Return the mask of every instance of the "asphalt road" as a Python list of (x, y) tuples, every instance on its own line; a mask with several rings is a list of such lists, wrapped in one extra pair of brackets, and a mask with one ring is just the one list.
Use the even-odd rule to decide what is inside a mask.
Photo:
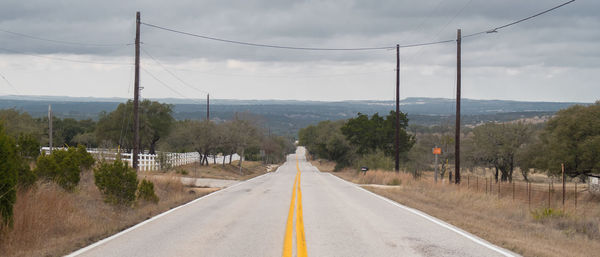
[(276, 171), (229, 187), (157, 216), (120, 233), (75, 252), (72, 256), (278, 256), (486, 256), (512, 256), (516, 254), (493, 245), (479, 238), (427, 215), (395, 203), (327, 173), (321, 173), (304, 160), (304, 148), (299, 148), (296, 155), (288, 155), (288, 161)]

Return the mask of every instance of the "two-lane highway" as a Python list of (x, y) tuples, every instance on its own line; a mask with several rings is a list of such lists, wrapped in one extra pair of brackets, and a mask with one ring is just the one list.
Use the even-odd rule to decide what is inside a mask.
[(270, 256), (510, 256), (516, 254), (490, 244), (481, 239), (420, 212), (397, 204), (329, 174), (320, 172), (304, 159), (304, 149), (300, 147), (295, 155), (288, 156), (287, 162), (275, 172), (260, 176), (206, 196), (148, 220), (118, 234), (75, 252), (72, 256)]

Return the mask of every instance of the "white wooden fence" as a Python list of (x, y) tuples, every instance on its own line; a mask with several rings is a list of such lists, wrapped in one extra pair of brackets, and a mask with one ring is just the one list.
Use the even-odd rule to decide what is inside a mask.
[[(159, 152), (156, 154), (148, 154), (144, 153), (138, 154), (138, 165), (139, 171), (152, 171), (161, 170), (161, 168), (174, 167), (182, 166), (196, 162), (199, 162), (200, 156), (198, 152), (177, 153), (165, 152)], [(110, 149), (88, 148), (86, 151), (99, 160), (114, 160), (119, 152), (115, 149)], [(240, 160), (240, 156), (236, 153), (231, 156), (224, 156), (220, 155), (207, 157), (210, 164), (215, 163), (219, 164), (223, 162), (224, 158), (227, 163), (231, 157), (232, 161)], [(133, 157), (131, 153), (120, 153), (121, 160), (126, 161), (131, 167), (133, 162)], [(42, 147), (40, 151), (48, 153), (50, 149), (49, 147)], [(64, 147), (53, 147), (53, 150), (64, 150)], [(161, 159), (165, 162), (161, 165)]]

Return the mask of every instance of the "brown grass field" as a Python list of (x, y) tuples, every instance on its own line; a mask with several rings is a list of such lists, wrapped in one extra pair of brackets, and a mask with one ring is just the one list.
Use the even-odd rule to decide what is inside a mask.
[(13, 229), (3, 229), (0, 233), (0, 256), (62, 256), (120, 231), (167, 210), (217, 190), (212, 188), (192, 189), (184, 187), (178, 177), (153, 181), (155, 186), (155, 191), (160, 200), (157, 204), (140, 202), (133, 207), (114, 207), (103, 202), (101, 194), (95, 185), (92, 171), (84, 171), (78, 188), (72, 193), (67, 192), (52, 182), (39, 182), (31, 189), (18, 191), (17, 201), (14, 207), (14, 224)]
[[(525, 256), (597, 256), (600, 251), (600, 199), (583, 191), (578, 198), (579, 203), (576, 209), (572, 201), (567, 203), (564, 212), (559, 201), (554, 200), (548, 208), (544, 193), (539, 201), (534, 202), (531, 207), (526, 200), (517, 198), (513, 201), (511, 184), (505, 183), (501, 189), (512, 193), (498, 195), (496, 191), (485, 193), (480, 184), (479, 190), (475, 190), (472, 185), (467, 188), (464, 176), (462, 186), (439, 182), (435, 184), (431, 175), (427, 173), (416, 179), (410, 173), (382, 171), (369, 171), (364, 175), (355, 171), (346, 170), (332, 173), (351, 182), (361, 184), (366, 189), (402, 204), (425, 212), (478, 236), (490, 242)], [(334, 164), (323, 161), (313, 161), (313, 165), (317, 166), (321, 171), (332, 172)], [(546, 191), (548, 184), (538, 184), (531, 187)], [(379, 185), (397, 185), (395, 186), (377, 186)], [(493, 185), (494, 191), (499, 187)]]

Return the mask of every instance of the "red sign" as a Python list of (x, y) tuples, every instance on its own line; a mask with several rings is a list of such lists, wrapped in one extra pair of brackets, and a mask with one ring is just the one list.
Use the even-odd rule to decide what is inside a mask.
[(433, 154), (436, 155), (441, 155), (442, 153), (442, 152), (441, 148), (433, 148)]

